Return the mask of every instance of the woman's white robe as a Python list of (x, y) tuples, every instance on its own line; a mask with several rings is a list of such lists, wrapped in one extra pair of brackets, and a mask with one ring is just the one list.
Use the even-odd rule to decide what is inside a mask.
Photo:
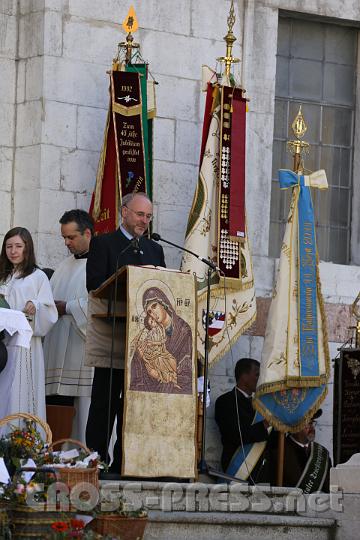
[(10, 391), (8, 413), (28, 412), (46, 420), (45, 391), (45, 375), (42, 339), (56, 322), (58, 317), (57, 311), (47, 275), (37, 268), (32, 274), (24, 278), (18, 278), (14, 275), (4, 283), (0, 285), (0, 294), (4, 295), (11, 309), (23, 311), (27, 302), (31, 301), (35, 306), (36, 312), (31, 323), (33, 334), (29, 349), (17, 346), (7, 345), (9, 357), (8, 361), (15, 362), (15, 372)]

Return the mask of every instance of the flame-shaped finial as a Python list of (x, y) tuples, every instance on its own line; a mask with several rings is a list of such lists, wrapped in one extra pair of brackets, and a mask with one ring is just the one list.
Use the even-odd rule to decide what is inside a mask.
[(232, 56), (232, 51), (233, 45), (236, 40), (236, 38), (233, 33), (233, 28), (236, 20), (235, 15), (235, 11), (234, 4), (233, 0), (231, 2), (229, 14), (227, 19), (228, 29), (227, 35), (224, 38), (226, 45), (226, 56), (217, 58), (217, 62), (218, 61), (225, 64), (225, 72), (228, 77), (230, 76), (231, 65), (240, 61), (239, 59)]

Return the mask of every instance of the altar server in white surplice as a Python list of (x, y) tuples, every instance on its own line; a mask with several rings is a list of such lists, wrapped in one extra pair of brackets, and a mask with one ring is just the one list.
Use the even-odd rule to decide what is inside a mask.
[(36, 265), (32, 237), (27, 229), (20, 227), (16, 227), (7, 232), (4, 238), (0, 258), (0, 294), (3, 294), (11, 309), (24, 312), (28, 318), (33, 329), (33, 334), (30, 344), (30, 349), (18, 346), (7, 345), (9, 357), (7, 362), (14, 362), (15, 366), (9, 398), (8, 413), (29, 412), (46, 420), (45, 399), (45, 378), (42, 339), (56, 322), (58, 317), (56, 308), (47, 276)]
[(87, 317), (87, 305), (88, 295), (86, 287), (86, 264), (90, 241), (94, 231), (94, 222), (88, 213), (83, 210), (76, 209), (65, 212), (60, 220), (62, 236), (71, 255), (61, 263), (52, 276), (50, 282), (59, 316), (59, 320), (45, 339), (44, 348), (46, 371), (46, 392), (48, 405), (56, 405), (75, 406), (76, 412), (73, 424), (72, 437), (85, 442), (85, 430), (90, 402), (93, 373), (93, 368), (84, 366), (84, 359)]

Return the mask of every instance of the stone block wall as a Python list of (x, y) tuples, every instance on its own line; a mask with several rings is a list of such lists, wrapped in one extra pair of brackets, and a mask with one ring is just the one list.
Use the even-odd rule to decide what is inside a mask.
[(17, 30), (17, 23), (16, 0), (4, 0), (0, 5), (0, 117), (0, 203), (1, 207), (0, 216), (0, 241), (2, 241), (3, 236), (6, 231), (11, 226), (12, 210), (13, 172), (14, 162), (14, 148), (16, 101), (17, 75), (16, 68), (17, 46), (18, 35)]

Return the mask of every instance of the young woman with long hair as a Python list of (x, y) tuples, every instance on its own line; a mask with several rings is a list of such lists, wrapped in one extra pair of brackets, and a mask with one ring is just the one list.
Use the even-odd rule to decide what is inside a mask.
[(3, 404), (2, 409), (6, 409), (7, 415), (19, 412), (28, 412), (46, 419), (45, 398), (45, 381), (43, 352), (41, 339), (56, 322), (58, 317), (48, 278), (36, 265), (33, 242), (30, 232), (24, 227), (15, 227), (7, 232), (3, 241), (0, 257), (0, 295), (4, 296), (11, 309), (24, 312), (31, 324), (33, 331), (29, 350), (23, 347), (8, 345), (8, 363), (0, 377), (6, 377), (11, 386), (8, 404)]

